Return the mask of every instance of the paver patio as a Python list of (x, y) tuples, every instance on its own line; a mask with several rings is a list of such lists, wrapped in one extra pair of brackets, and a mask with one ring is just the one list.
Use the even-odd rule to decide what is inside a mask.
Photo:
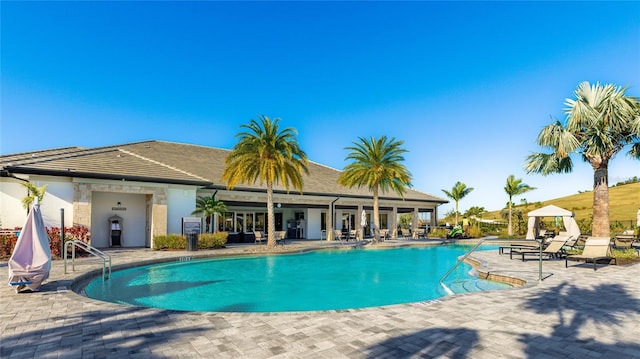
[[(0, 287), (3, 307), (0, 313), (0, 358), (316, 358), (640, 358), (640, 264), (621, 266), (600, 265), (595, 272), (590, 265), (571, 263), (567, 269), (563, 261), (545, 261), (543, 265), (545, 280), (538, 283), (538, 262), (514, 260), (494, 250), (472, 254), (481, 264), (481, 270), (525, 279), (529, 283), (520, 288), (452, 296), (432, 301), (352, 310), (283, 313), (197, 313), (122, 306), (93, 300), (68, 290), (76, 277), (100, 266), (94, 262), (76, 267), (77, 271), (64, 275), (62, 261), (54, 261), (50, 279), (40, 292), (17, 294), (8, 284)], [(203, 255), (205, 251), (191, 252), (159, 252), (146, 249), (125, 249), (112, 252), (115, 265), (156, 258)], [(212, 252), (216, 255), (245, 252), (251, 246), (237, 246)], [(288, 248), (327, 245), (309, 241), (292, 245)], [(8, 278), (5, 265), (0, 267), (0, 277)]]

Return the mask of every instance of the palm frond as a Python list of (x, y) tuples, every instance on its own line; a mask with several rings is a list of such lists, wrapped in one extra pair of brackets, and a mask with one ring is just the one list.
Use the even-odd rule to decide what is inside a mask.
[(349, 152), (344, 160), (352, 161), (344, 167), (343, 171), (338, 179), (338, 183), (346, 187), (366, 187), (372, 191), (379, 188), (382, 193), (392, 190), (403, 196), (407, 188), (411, 186), (411, 174), (402, 162), (404, 161), (403, 153), (408, 152), (402, 146), (404, 142), (396, 139), (382, 136), (378, 138), (370, 138), (358, 137), (358, 141), (345, 148)]
[(253, 119), (248, 123), (240, 126), (246, 130), (237, 134), (238, 141), (225, 161), (226, 166), (223, 172), (223, 179), (230, 189), (240, 183), (280, 184), (288, 188), (293, 187), (302, 191), (303, 185), (303, 173), (308, 174), (308, 160), (306, 154), (300, 147), (296, 139), (297, 130), (291, 128), (279, 129), (279, 118), (272, 120), (265, 116), (260, 116), (260, 121)]
[(524, 168), (527, 173), (538, 173), (544, 175), (544, 176), (555, 173), (568, 173), (572, 171), (573, 165), (570, 157), (560, 157), (555, 154), (535, 153), (528, 156)]

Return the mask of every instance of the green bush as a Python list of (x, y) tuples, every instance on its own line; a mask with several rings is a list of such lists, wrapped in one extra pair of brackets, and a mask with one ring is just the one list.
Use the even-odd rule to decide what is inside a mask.
[(178, 234), (169, 234), (167, 235), (162, 235), (154, 237), (153, 244), (153, 250), (172, 249), (187, 249), (187, 241), (185, 236)]
[(433, 229), (429, 234), (429, 237), (438, 238), (446, 238), (447, 236), (448, 230), (447, 230), (443, 228), (435, 228), (437, 229)]
[(474, 238), (478, 238), (482, 237), (482, 233), (479, 227), (474, 225), (468, 229), (468, 233), (470, 237)]
[(217, 232), (215, 233), (208, 233), (200, 234), (198, 238), (198, 248), (201, 249), (220, 248), (224, 248), (227, 242), (228, 236), (228, 232)]
[(633, 259), (638, 258), (638, 253), (636, 249), (634, 248), (628, 248), (626, 249), (613, 249), (612, 252), (612, 256), (616, 258), (622, 258)]

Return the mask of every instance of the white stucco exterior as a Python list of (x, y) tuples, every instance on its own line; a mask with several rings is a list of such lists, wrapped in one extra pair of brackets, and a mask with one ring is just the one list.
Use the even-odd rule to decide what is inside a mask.
[(196, 192), (196, 187), (179, 186), (168, 188), (167, 195), (167, 233), (182, 233), (182, 217), (192, 217), (191, 213), (195, 210)]
[[(46, 192), (41, 204), (41, 209), (45, 226), (50, 227), (60, 227), (61, 223), (61, 209), (64, 209), (65, 221), (65, 226), (72, 226), (73, 210), (73, 184), (70, 178), (35, 176), (28, 177), (24, 177), (39, 187), (47, 184)], [(11, 228), (23, 226), (27, 216), (27, 211), (22, 206), (22, 200), (27, 194), (25, 187), (20, 184), (22, 181), (11, 178), (0, 178), (0, 217), (1, 227), (6, 228)]]

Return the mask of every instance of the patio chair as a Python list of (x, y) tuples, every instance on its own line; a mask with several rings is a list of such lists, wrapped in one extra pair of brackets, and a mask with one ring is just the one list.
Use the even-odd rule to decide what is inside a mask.
[(389, 234), (389, 230), (387, 229), (380, 229), (379, 231), (380, 235), (380, 239), (384, 241), (390, 239)]
[(633, 245), (634, 240), (633, 236), (619, 235), (614, 237), (613, 242), (613, 247), (616, 249), (627, 249), (632, 248), (632, 243)]
[(264, 235), (261, 231), (258, 231), (254, 232), (255, 239), (255, 243), (257, 244), (261, 244), (265, 242), (266, 239)]
[(527, 255), (533, 255), (539, 257), (541, 253), (543, 256), (547, 256), (547, 259), (557, 258), (561, 258), (565, 253), (563, 248), (567, 242), (570, 238), (569, 236), (565, 236), (557, 235), (541, 252), (539, 248), (536, 250), (528, 249), (524, 250), (518, 249), (512, 249), (510, 253), (510, 259), (513, 259), (513, 254), (517, 254), (522, 256), (522, 261), (525, 261)]
[(288, 232), (284, 231), (276, 231), (275, 234), (275, 240), (277, 246), (277, 244), (284, 245), (285, 243), (286, 233)]
[(357, 230), (349, 230), (348, 235), (346, 241), (352, 240), (356, 241), (357, 239)]
[(407, 229), (401, 229), (401, 235), (403, 239), (409, 239), (411, 238), (411, 234), (409, 230)]
[(343, 238), (342, 231), (340, 230), (334, 230), (333, 233), (333, 241), (338, 240), (342, 242), (343, 242)]
[(596, 265), (598, 261), (606, 260), (609, 264), (613, 258), (614, 264), (618, 264), (616, 258), (612, 257), (611, 254), (610, 239), (606, 237), (590, 237), (586, 240), (582, 255), (569, 255), (565, 257), (565, 267), (568, 267), (568, 260), (576, 261), (593, 262), (594, 272), (597, 268)]

